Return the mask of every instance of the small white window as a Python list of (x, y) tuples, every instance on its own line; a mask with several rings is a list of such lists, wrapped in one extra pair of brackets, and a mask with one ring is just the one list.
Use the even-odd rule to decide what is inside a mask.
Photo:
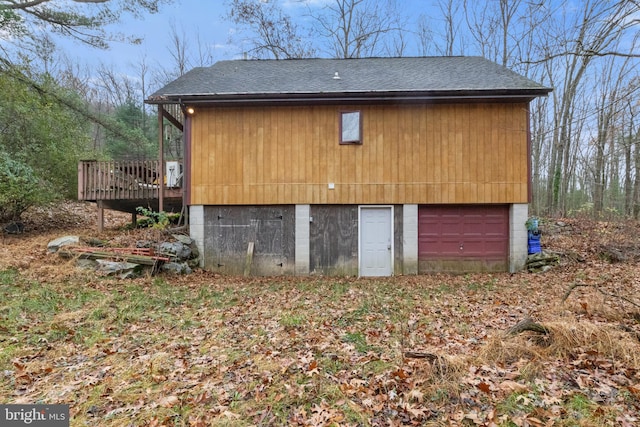
[(348, 112), (341, 112), (340, 115), (341, 120), (340, 123), (340, 144), (362, 144), (362, 135), (361, 115), (360, 111), (350, 111)]

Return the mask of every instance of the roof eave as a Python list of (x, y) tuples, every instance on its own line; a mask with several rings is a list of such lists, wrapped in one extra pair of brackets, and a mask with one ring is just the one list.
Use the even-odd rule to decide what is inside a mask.
[(333, 92), (323, 93), (245, 93), (215, 94), (179, 94), (155, 96), (150, 97), (144, 102), (150, 104), (170, 104), (227, 105), (299, 104), (338, 103), (370, 103), (375, 102), (394, 103), (460, 101), (505, 100), (525, 100), (529, 101), (537, 97), (547, 96), (551, 89), (547, 88), (533, 88), (529, 89), (519, 89), (448, 91), (400, 92), (345, 92), (337, 93)]

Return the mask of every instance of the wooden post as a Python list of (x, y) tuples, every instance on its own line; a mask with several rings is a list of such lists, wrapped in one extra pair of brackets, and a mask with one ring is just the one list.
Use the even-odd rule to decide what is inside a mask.
[(132, 215), (132, 225), (134, 229), (137, 227), (137, 212), (133, 212)]
[(164, 150), (163, 146), (164, 138), (163, 113), (163, 108), (164, 108), (162, 104), (158, 104), (158, 112), (159, 142), (158, 146), (159, 154), (159, 174), (160, 176), (158, 186), (159, 184), (159, 204), (158, 211), (161, 212), (164, 210), (164, 174), (165, 176), (164, 167)]
[(253, 258), (255, 244), (253, 241), (249, 242), (246, 256), (245, 260), (244, 271), (244, 276), (246, 277), (250, 275)]
[(185, 213), (185, 224), (188, 224), (188, 206), (190, 202), (189, 194), (190, 192), (190, 184), (191, 180), (190, 176), (191, 168), (190, 150), (191, 150), (190, 140), (191, 118), (183, 114), (183, 119), (184, 121), (182, 137), (183, 151), (183, 165), (182, 198), (182, 202)]
[(98, 232), (102, 233), (104, 230), (104, 209), (101, 201), (97, 201), (97, 224)]
[(255, 248), (255, 241), (257, 237), (258, 220), (251, 219), (250, 222), (251, 226), (249, 234), (249, 241), (245, 260), (244, 271), (244, 276), (249, 276), (251, 272), (251, 266), (253, 261), (253, 257)]
[(79, 161), (78, 166), (78, 200), (85, 200), (85, 170), (84, 163), (83, 161)]

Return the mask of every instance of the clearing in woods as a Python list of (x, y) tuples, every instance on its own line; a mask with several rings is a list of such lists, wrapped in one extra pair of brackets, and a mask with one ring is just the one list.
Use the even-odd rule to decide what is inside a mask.
[(47, 242), (66, 233), (102, 239), (115, 246), (131, 246), (136, 240), (152, 238), (157, 231), (122, 229), (129, 216), (109, 213), (105, 234), (94, 233), (94, 209), (89, 205), (68, 203), (51, 210), (31, 211), (25, 218), (25, 234), (4, 236), (0, 249), (0, 403), (62, 403), (71, 405), (71, 426), (90, 425), (208, 426), (213, 425), (385, 426), (392, 425), (541, 426), (631, 426), (640, 424), (640, 269), (637, 264), (640, 227), (637, 222), (543, 221), (542, 248), (559, 253), (561, 263), (545, 273), (408, 276), (379, 279), (300, 277), (251, 278), (218, 276), (198, 271), (188, 276), (160, 275), (127, 280), (100, 277), (46, 251)]

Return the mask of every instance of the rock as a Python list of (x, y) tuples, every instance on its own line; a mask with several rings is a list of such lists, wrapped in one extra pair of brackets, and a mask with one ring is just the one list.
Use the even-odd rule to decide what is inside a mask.
[(23, 232), (24, 230), (24, 224), (19, 221), (15, 221), (8, 224), (3, 228), (4, 232), (8, 233), (9, 234), (19, 234)]
[(191, 257), (192, 251), (190, 247), (180, 242), (162, 242), (159, 246), (159, 252), (166, 255), (170, 255), (175, 257), (179, 260), (183, 261), (188, 259)]
[(185, 263), (169, 262), (168, 263), (164, 263), (162, 266), (162, 270), (165, 271), (177, 274), (191, 274), (192, 272), (191, 268)]
[(153, 247), (155, 243), (153, 241), (149, 240), (138, 240), (140, 241), (136, 241), (135, 247), (138, 248), (151, 248)]
[(80, 239), (79, 236), (65, 236), (53, 240), (48, 243), (47, 248), (49, 252), (54, 253), (58, 251), (62, 247), (79, 243)]
[(106, 242), (102, 240), (96, 238), (90, 237), (81, 237), (80, 240), (83, 243), (89, 246), (96, 247), (102, 247), (106, 246)]
[(192, 252), (190, 259), (198, 259), (200, 255), (199, 252), (199, 250), (194, 240), (190, 245), (189, 247), (191, 248)]
[(96, 260), (80, 258), (76, 260), (76, 266), (81, 269), (90, 270), (94, 270), (98, 268), (98, 263)]
[(185, 245), (190, 246), (192, 245), (193, 241), (189, 236), (178, 234), (174, 234), (171, 236), (179, 242)]
[(107, 276), (117, 276), (124, 279), (129, 278), (135, 277), (142, 269), (141, 265), (132, 263), (124, 262), (117, 262), (98, 259), (96, 261), (98, 265), (97, 271)]
[(529, 272), (544, 272), (549, 270), (554, 266), (559, 264), (560, 258), (557, 254), (544, 251), (538, 252), (540, 253), (530, 254), (527, 258), (526, 267)]

